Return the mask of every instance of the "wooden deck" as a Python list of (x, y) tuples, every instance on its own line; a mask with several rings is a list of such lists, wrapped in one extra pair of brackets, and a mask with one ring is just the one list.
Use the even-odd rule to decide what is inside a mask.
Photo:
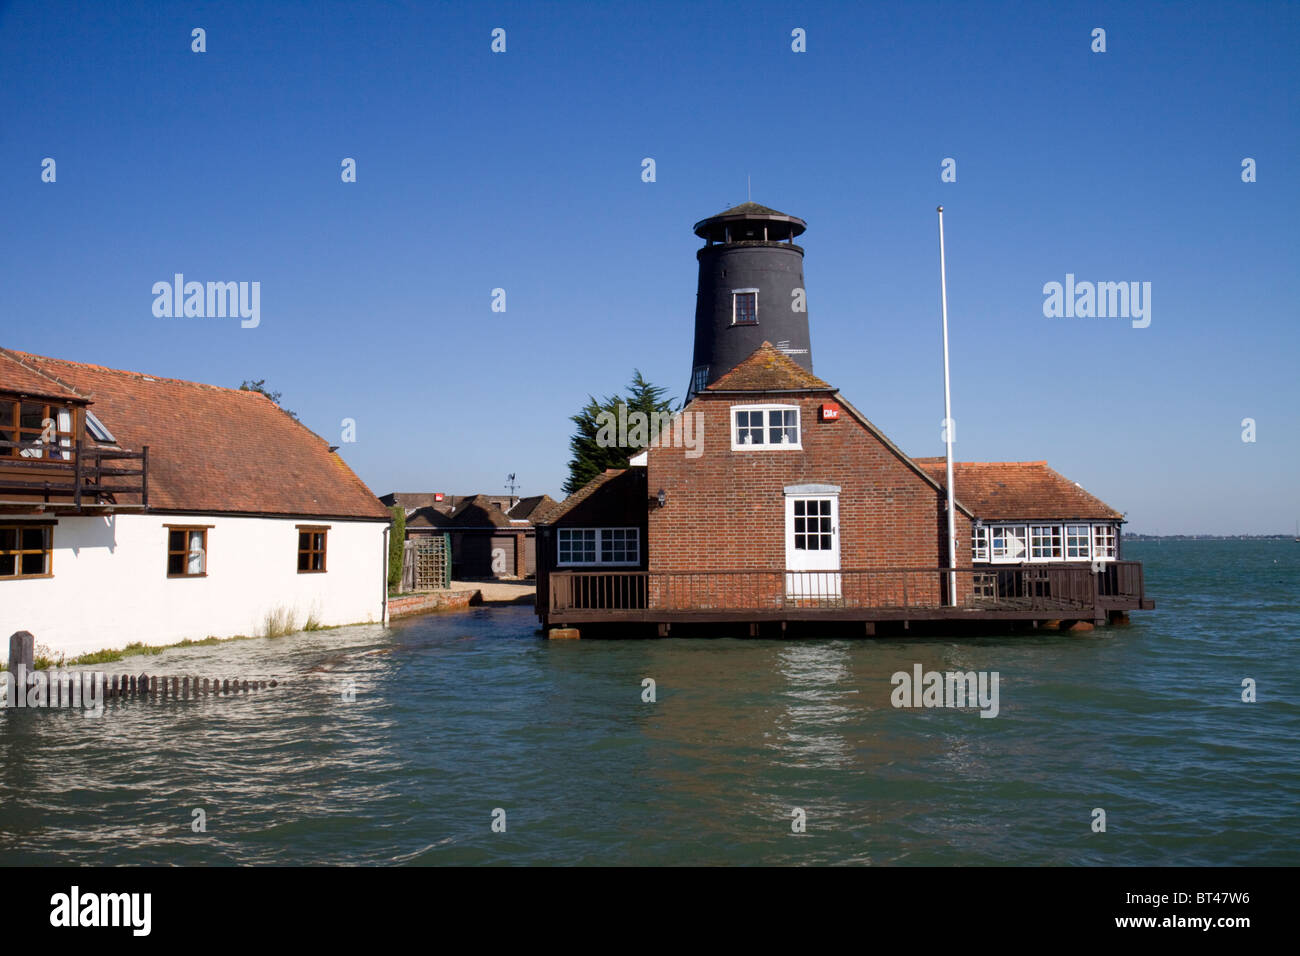
[[(142, 510), (148, 507), (148, 446), (136, 451), (84, 446), (80, 441), (70, 446), (50, 448), (37, 443), (0, 440), (0, 513), (27, 512), (101, 513), (106, 510)], [(137, 498), (139, 502), (124, 505), (117, 502), (122, 495)], [(21, 452), (35, 452), (43, 456), (26, 458)]]
[(1104, 623), (1112, 613), (1154, 608), (1154, 601), (1146, 598), (1140, 562), (1107, 562), (1095, 573), (1089, 565), (981, 566), (953, 570), (938, 568), (897, 568), (808, 572), (740, 570), (688, 572), (606, 571), (560, 571), (550, 573), (544, 606), (538, 608), (544, 627), (626, 622), (659, 624), (724, 622), (745, 623), (808, 621), (884, 622), (895, 621), (1020, 621), (1065, 620)]

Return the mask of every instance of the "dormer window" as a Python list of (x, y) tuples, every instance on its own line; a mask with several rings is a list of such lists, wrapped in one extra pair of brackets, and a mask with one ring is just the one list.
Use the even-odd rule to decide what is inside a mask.
[(801, 433), (799, 407), (790, 405), (754, 405), (732, 407), (732, 450), (801, 450)]
[(73, 410), (69, 407), (38, 401), (0, 400), (0, 444), (0, 457), (20, 457), (26, 459), (71, 460)]
[(733, 325), (758, 325), (757, 308), (757, 295), (759, 290), (755, 288), (733, 289)]

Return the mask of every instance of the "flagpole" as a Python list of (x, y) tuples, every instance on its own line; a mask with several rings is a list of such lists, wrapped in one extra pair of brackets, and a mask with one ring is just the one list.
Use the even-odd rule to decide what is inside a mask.
[(957, 555), (953, 479), (953, 424), (951, 412), (947, 302), (946, 291), (946, 267), (944, 250), (943, 207), (937, 206), (940, 245), (941, 293), (945, 408), (944, 431), (946, 455), (947, 524), (949, 568), (949, 605), (956, 607), (956, 579)]

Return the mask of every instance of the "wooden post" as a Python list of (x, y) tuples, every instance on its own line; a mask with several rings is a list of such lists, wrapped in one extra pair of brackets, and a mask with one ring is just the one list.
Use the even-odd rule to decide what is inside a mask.
[(34, 669), (34, 635), (24, 630), (16, 632), (10, 636), (9, 655), (9, 671), (15, 674), (20, 664), (25, 665), (26, 671), (29, 675)]
[(79, 434), (75, 442), (74, 461), (74, 503), (77, 511), (80, 512), (81, 508), (82, 488), (83, 481), (82, 470), (82, 457), (83, 451), (80, 435)]

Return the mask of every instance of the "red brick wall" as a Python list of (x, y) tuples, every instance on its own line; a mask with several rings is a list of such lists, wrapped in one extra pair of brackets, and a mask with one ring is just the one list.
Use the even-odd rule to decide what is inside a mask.
[[(943, 495), (843, 410), (838, 421), (819, 422), (817, 409), (828, 397), (816, 393), (799, 395), (700, 396), (685, 413), (703, 412), (703, 456), (690, 460), (682, 448), (649, 449), (646, 484), (651, 497), (664, 488), (667, 504), (662, 510), (652, 506), (648, 518), (649, 569), (653, 572), (700, 570), (785, 569), (785, 485), (815, 483), (839, 485), (840, 568), (847, 570), (898, 567), (931, 568), (946, 564), (946, 522)], [(802, 451), (731, 450), (730, 409), (737, 404), (797, 404), (801, 410)], [(957, 524), (959, 566), (970, 567), (970, 521), (959, 511)]]

